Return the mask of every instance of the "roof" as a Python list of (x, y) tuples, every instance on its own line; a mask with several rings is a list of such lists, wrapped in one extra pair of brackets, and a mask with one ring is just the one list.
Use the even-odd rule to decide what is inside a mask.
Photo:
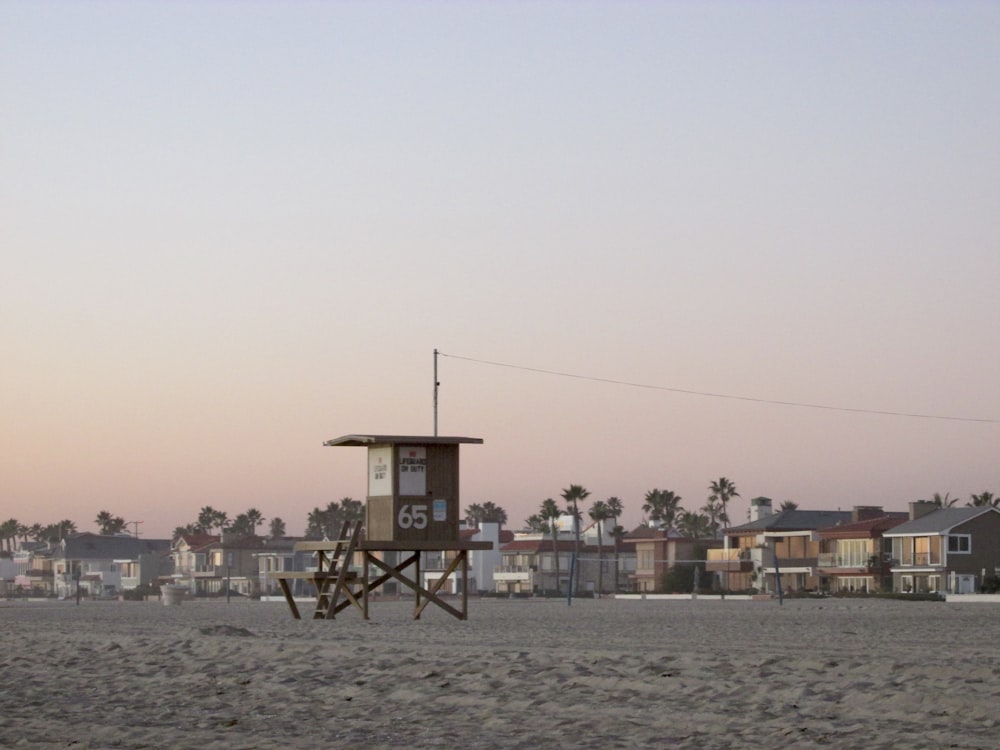
[[(500, 551), (505, 552), (515, 552), (519, 551), (541, 553), (551, 553), (553, 549), (553, 541), (551, 537), (546, 537), (541, 539), (517, 539), (505, 544), (501, 543)], [(558, 552), (575, 552), (575, 540), (560, 539), (557, 543)], [(580, 552), (590, 555), (598, 553), (598, 548), (596, 544), (581, 544)], [(618, 547), (620, 552), (634, 550), (634, 541), (623, 540)], [(602, 548), (607, 554), (614, 549), (613, 541), (604, 540)]]
[(220, 536), (204, 533), (183, 533), (178, 538), (183, 540), (191, 550), (198, 549), (206, 547), (220, 540)]
[(940, 508), (916, 519), (900, 525), (892, 529), (886, 536), (898, 536), (920, 534), (938, 534), (946, 532), (956, 526), (986, 513), (993, 512), (1000, 513), (1000, 509), (990, 506), (973, 506), (971, 507), (949, 508)]
[(141, 539), (132, 536), (104, 535), (86, 532), (66, 538), (64, 555), (66, 559), (134, 559), (140, 555), (168, 551), (170, 547), (170, 540)]
[(780, 531), (800, 531), (821, 529), (841, 524), (850, 523), (852, 514), (848, 511), (800, 510), (799, 509), (782, 511), (743, 525), (726, 529), (725, 534), (735, 534), (751, 532)]
[(415, 436), (350, 434), (325, 441), (323, 446), (369, 446), (389, 444), (424, 445), (447, 445), (464, 443), (471, 444), (482, 444), (484, 439), (469, 437), (441, 436)]
[(890, 513), (877, 517), (853, 523), (843, 524), (819, 530), (820, 536), (826, 538), (857, 538), (877, 536), (906, 522), (909, 514), (902, 512), (897, 513)]

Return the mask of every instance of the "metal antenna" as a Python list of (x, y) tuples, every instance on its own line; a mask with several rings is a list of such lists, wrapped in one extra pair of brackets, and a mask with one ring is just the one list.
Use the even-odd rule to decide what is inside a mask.
[(434, 356), (434, 379), (433, 398), (434, 436), (438, 436), (438, 390), (440, 384), (438, 380), (438, 350), (435, 348), (433, 352)]

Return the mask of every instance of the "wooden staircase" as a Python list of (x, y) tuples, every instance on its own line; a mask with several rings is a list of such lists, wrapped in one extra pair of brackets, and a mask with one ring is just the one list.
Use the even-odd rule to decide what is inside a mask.
[[(358, 543), (362, 522), (345, 521), (341, 529), (339, 537), (331, 542), (332, 551), (319, 551), (316, 572), (314, 579), (317, 590), (317, 605), (312, 619), (333, 619), (337, 611), (351, 604), (361, 607), (356, 598), (361, 592), (352, 590), (352, 586), (357, 582), (358, 576), (356, 572), (348, 570)], [(348, 601), (338, 602), (341, 592)]]

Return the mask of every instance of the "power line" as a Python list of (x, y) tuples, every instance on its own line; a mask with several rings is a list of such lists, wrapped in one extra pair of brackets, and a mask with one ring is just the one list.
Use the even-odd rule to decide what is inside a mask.
[(485, 365), (614, 385), (663, 391), (687, 395), (733, 400), (764, 404), (842, 412), (923, 419), (992, 424), (1000, 423), (999, 419), (962, 417), (834, 406), (821, 404), (751, 397), (639, 383), (614, 379), (597, 377), (486, 360), (465, 356), (444, 353), (438, 350), (437, 355)]

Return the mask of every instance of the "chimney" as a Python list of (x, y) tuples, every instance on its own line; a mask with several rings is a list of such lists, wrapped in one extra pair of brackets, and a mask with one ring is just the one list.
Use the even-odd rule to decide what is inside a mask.
[(766, 517), (772, 515), (772, 502), (770, 498), (764, 497), (758, 497), (750, 500), (749, 519), (751, 523)]
[(909, 503), (909, 520), (915, 520), (939, 508), (934, 502), (925, 500), (918, 500)]
[(855, 506), (852, 510), (851, 519), (852, 523), (873, 519), (885, 515), (883, 508), (880, 506)]

